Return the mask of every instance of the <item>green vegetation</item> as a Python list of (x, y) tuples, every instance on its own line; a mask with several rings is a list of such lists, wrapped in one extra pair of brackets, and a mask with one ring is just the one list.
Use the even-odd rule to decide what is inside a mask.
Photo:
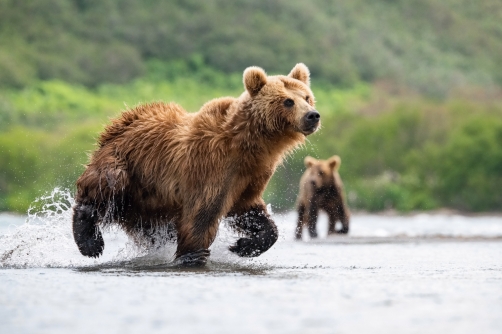
[[(294, 152), (278, 170), (267, 190), (266, 199), (277, 209), (288, 209), (294, 205), (298, 188), (298, 181), (304, 169), (303, 158), (308, 155), (324, 159), (336, 153), (342, 157), (341, 174), (344, 180), (351, 208), (376, 211), (391, 208), (403, 211), (432, 209), (445, 206), (469, 211), (500, 210), (502, 201), (502, 104), (497, 98), (473, 102), (458, 98), (440, 102), (386, 93), (378, 87), (360, 83), (350, 88), (338, 88), (324, 84), (318, 85), (314, 83), (318, 109), (322, 114), (322, 129), (310, 138), (303, 147)], [(165, 63), (154, 61), (148, 64), (149, 71), (145, 77), (123, 85), (104, 84), (92, 89), (57, 81), (43, 81), (20, 90), (11, 89), (0, 92), (0, 177), (0, 210), (24, 211), (36, 197), (56, 186), (71, 188), (87, 160), (86, 152), (92, 151), (96, 136), (111, 117), (116, 116), (122, 110), (137, 103), (157, 100), (176, 101), (191, 111), (198, 110), (202, 104), (212, 98), (225, 95), (236, 96), (242, 92), (241, 74), (228, 75), (206, 66), (195, 59)]]
[[(279, 172), (272, 184), (274, 194), (286, 191), (286, 196), (274, 198), (281, 209), (291, 207), (299, 187), (289, 180), (298, 180), (303, 170), (303, 159), (307, 154), (324, 159), (335, 153), (342, 157), (341, 174), (345, 184), (350, 206), (354, 208), (375, 211), (394, 209), (401, 211), (426, 210), (448, 207), (466, 211), (491, 211), (502, 210), (502, 100), (470, 102), (458, 99), (439, 103), (424, 100), (410, 101), (395, 101), (381, 112), (374, 111), (367, 115), (363, 112), (341, 114), (333, 113), (323, 114), (323, 128), (305, 149), (298, 151)], [(366, 109), (371, 109), (371, 101)]]
[(315, 78), (332, 84), (350, 86), (360, 81), (392, 80), (429, 96), (443, 97), (456, 90), (472, 85), (489, 86), (502, 83), (502, 5), (499, 0), (482, 0), (474, 2), (467, 0), (394, 0), (378, 1), (364, 0), (260, 1), (238, 0), (131, 1), (127, 0), (48, 0), (30, 1), (0, 0), (0, 85), (22, 87), (36, 80), (58, 79), (72, 83), (95, 87), (104, 83), (126, 83), (147, 73), (147, 61), (157, 58), (166, 61), (188, 58), (194, 54), (200, 55), (208, 65), (227, 74), (237, 72), (250, 65), (259, 65), (272, 72), (284, 73), (299, 61), (307, 63)]
[(23, 212), (37, 196), (57, 186), (71, 188), (81, 172), (98, 134), (109, 119), (129, 106), (157, 100), (174, 101), (193, 112), (211, 98), (228, 95), (236, 96), (242, 92), (242, 71), (249, 65), (260, 65), (270, 73), (286, 73), (300, 60), (309, 66), (323, 126), (303, 147), (294, 152), (278, 170), (266, 192), (266, 200), (280, 210), (294, 206), (305, 155), (324, 159), (336, 153), (342, 157), (341, 173), (351, 208), (375, 211), (391, 208), (403, 211), (448, 207), (470, 211), (502, 210), (502, 24), (502, 2), (495, 0), (470, 1), (466, 0), (389, 0), (289, 1), (209, 0), (205, 1), (53, 0), (29, 1), (0, 0), (0, 191), (0, 209)]

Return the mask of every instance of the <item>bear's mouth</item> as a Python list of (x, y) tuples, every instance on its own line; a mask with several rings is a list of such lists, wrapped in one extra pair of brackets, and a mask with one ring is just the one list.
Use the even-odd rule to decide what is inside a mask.
[(303, 126), (301, 130), (300, 128), (300, 132), (301, 132), (306, 136), (312, 134), (318, 130), (320, 128), (319, 123), (313, 126), (307, 127)]

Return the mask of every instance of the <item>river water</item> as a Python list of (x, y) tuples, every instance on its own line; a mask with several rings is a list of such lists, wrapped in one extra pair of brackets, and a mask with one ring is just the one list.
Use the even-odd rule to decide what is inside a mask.
[(295, 212), (273, 215), (280, 230), (280, 239), (268, 252), (255, 259), (240, 259), (225, 249), (236, 237), (223, 223), (217, 238), (211, 249), (211, 259), (205, 268), (189, 269), (177, 268), (170, 264), (174, 251), (173, 244), (149, 253), (136, 248), (120, 230), (106, 231), (104, 256), (96, 260), (85, 258), (79, 254), (71, 236), (71, 199), (67, 193), (61, 192), (57, 195), (51, 194), (53, 201), (38, 212), (23, 216), (0, 214), (0, 333), (318, 333), (502, 333), (502, 217), (483, 216), (471, 217), (444, 214), (403, 216), (353, 215), (351, 222), (351, 230), (348, 236), (326, 237), (327, 219), (321, 215), (318, 229), (321, 235), (317, 241), (305, 237), (301, 243), (293, 240), (296, 217)]

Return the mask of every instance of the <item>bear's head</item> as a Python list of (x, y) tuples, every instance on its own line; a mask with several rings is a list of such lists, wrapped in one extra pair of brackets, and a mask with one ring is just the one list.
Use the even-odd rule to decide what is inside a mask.
[(242, 96), (246, 111), (251, 112), (259, 127), (259, 131), (268, 135), (279, 134), (303, 135), (302, 137), (313, 133), (320, 127), (320, 115), (315, 109), (315, 99), (310, 87), (310, 73), (307, 67), (303, 63), (298, 63), (287, 76), (280, 75), (274, 76), (267, 76), (264, 70), (258, 67), (250, 67), (245, 70), (243, 76), (243, 80), (246, 91)]
[(305, 173), (308, 175), (308, 181), (312, 184), (317, 188), (321, 188), (326, 185), (332, 185), (336, 182), (338, 182), (339, 177), (337, 177), (338, 171), (341, 164), (341, 160), (339, 156), (335, 155), (327, 160), (318, 160), (309, 156), (307, 156), (304, 160), (305, 165), (307, 169)]

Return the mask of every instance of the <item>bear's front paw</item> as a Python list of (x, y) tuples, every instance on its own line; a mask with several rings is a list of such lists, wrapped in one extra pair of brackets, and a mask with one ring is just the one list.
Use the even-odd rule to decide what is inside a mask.
[(261, 252), (257, 247), (257, 246), (253, 240), (248, 238), (240, 238), (234, 245), (229, 247), (229, 250), (234, 253), (241, 257), (254, 257), (258, 256), (262, 253)]
[(208, 249), (199, 249), (199, 250), (179, 256), (174, 262), (178, 265), (194, 267), (200, 266), (204, 266), (207, 262), (210, 252)]

